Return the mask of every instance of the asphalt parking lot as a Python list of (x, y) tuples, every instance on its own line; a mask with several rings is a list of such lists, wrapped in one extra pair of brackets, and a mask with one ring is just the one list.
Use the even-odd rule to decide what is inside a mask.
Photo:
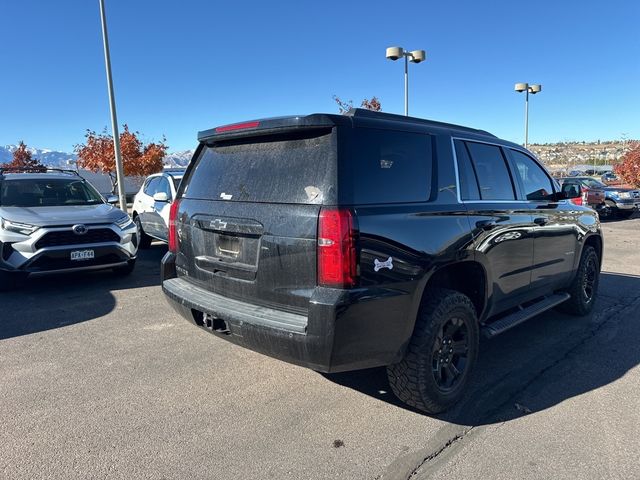
[(376, 479), (465, 478), (640, 478), (640, 426), (640, 218), (603, 223), (606, 243), (600, 294), (594, 313), (579, 319), (550, 311), (491, 341), (483, 341), (475, 381), (466, 401), (443, 416), (430, 416), (405, 408), (390, 394), (383, 368), (327, 376), (241, 349), (187, 324), (167, 306), (159, 286), (159, 262), (167, 248), (159, 244), (141, 253), (136, 271), (128, 278), (117, 277), (109, 272), (33, 278), (19, 291), (0, 294), (0, 477), (13, 479), (50, 478)]

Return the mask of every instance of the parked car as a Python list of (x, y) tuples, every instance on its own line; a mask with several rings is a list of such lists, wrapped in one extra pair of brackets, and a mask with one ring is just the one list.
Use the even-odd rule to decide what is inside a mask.
[(588, 206), (597, 211), (600, 215), (605, 216), (609, 215), (609, 211), (605, 201), (606, 194), (604, 189), (591, 182), (587, 181), (587, 179), (592, 180), (591, 177), (562, 177), (560, 178), (556, 178), (560, 185), (580, 185), (580, 189), (581, 195), (570, 200), (574, 205), (583, 205)]
[(583, 188), (587, 188), (591, 190), (601, 190), (605, 194), (604, 202), (607, 209), (605, 213), (617, 216), (621, 218), (629, 218), (640, 206), (640, 190), (632, 188), (627, 188), (620, 186), (609, 186), (590, 177), (568, 177), (562, 181), (568, 183), (580, 184)]
[(601, 180), (604, 184), (609, 185), (616, 184), (620, 183), (620, 180), (615, 173), (611, 172), (606, 172), (601, 176)]
[(168, 224), (170, 207), (184, 173), (185, 169), (165, 169), (163, 172), (151, 175), (146, 179), (133, 201), (132, 217), (138, 229), (141, 249), (148, 249), (153, 238), (167, 243), (168, 239)]
[(135, 266), (137, 250), (137, 237), (135, 225), (125, 212), (105, 202), (102, 196), (84, 179), (77, 172), (52, 169), (40, 169), (36, 170), (0, 168), (0, 289), (8, 289), (30, 274), (38, 273), (98, 269), (112, 269), (121, 274), (130, 274)]
[(414, 118), (356, 109), (345, 115), (318, 114), (262, 120), (224, 126), (200, 132), (200, 143), (172, 204), (169, 225), (169, 251), (162, 260), (162, 288), (174, 309), (190, 322), (238, 345), (323, 372), (337, 372), (385, 365), (393, 392), (408, 405), (431, 413), (444, 411), (462, 397), (477, 359), (480, 333), (493, 337), (556, 305), (577, 316), (589, 313), (596, 299), (603, 246), (598, 216), (592, 209), (567, 203), (568, 192), (579, 195), (575, 187), (562, 190), (528, 150), (480, 130)]

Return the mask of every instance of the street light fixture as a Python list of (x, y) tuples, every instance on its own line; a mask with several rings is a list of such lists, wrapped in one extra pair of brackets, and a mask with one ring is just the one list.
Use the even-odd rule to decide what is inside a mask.
[(529, 85), (528, 83), (515, 83), (515, 91), (519, 93), (526, 92), (525, 99), (525, 140), (524, 147), (528, 149), (528, 108), (529, 96), (530, 92), (533, 95), (540, 92), (542, 89), (542, 85), (538, 84)]
[(410, 61), (417, 64), (426, 60), (426, 52), (423, 50), (415, 50), (409, 52), (400, 47), (390, 47), (386, 49), (386, 58), (390, 60), (395, 61), (403, 57), (405, 61), (404, 76), (404, 84), (405, 88), (404, 93), (405, 116), (408, 116), (408, 62)]

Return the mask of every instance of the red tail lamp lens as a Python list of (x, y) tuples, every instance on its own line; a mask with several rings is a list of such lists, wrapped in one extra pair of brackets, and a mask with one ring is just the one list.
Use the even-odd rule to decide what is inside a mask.
[(355, 238), (354, 219), (352, 212), (347, 209), (322, 209), (319, 217), (317, 254), (318, 262), (318, 285), (339, 288), (351, 288), (357, 284), (357, 266)]
[(248, 122), (229, 125), (218, 127), (215, 129), (216, 133), (221, 133), (234, 131), (246, 129), (255, 128), (260, 125), (260, 121), (251, 121), (253, 122)]

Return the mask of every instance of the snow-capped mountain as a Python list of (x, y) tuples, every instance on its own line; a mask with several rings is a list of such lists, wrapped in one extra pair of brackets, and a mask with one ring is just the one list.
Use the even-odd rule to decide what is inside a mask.
[[(51, 167), (62, 168), (75, 168), (75, 163), (78, 157), (73, 153), (61, 152), (48, 149), (43, 149), (28, 147), (27, 148), (32, 154), (33, 158), (37, 159), (43, 164)], [(183, 151), (168, 153), (164, 160), (165, 167), (187, 167), (193, 153), (192, 149)], [(13, 157), (13, 152), (17, 149), (17, 145), (7, 145), (5, 146), (0, 146), (0, 164), (6, 163), (11, 161)]]
[(177, 152), (169, 153), (165, 156), (164, 162), (165, 166), (170, 167), (186, 167), (193, 156), (194, 150), (186, 150)]
[[(30, 147), (26, 147), (32, 154), (33, 158), (37, 159), (42, 163), (48, 166), (62, 168), (68, 168), (75, 165), (76, 155), (72, 153), (61, 152), (47, 149), (41, 149)], [(0, 146), (0, 163), (10, 162), (13, 157), (13, 152), (17, 149), (17, 145), (8, 145), (4, 146)]]

